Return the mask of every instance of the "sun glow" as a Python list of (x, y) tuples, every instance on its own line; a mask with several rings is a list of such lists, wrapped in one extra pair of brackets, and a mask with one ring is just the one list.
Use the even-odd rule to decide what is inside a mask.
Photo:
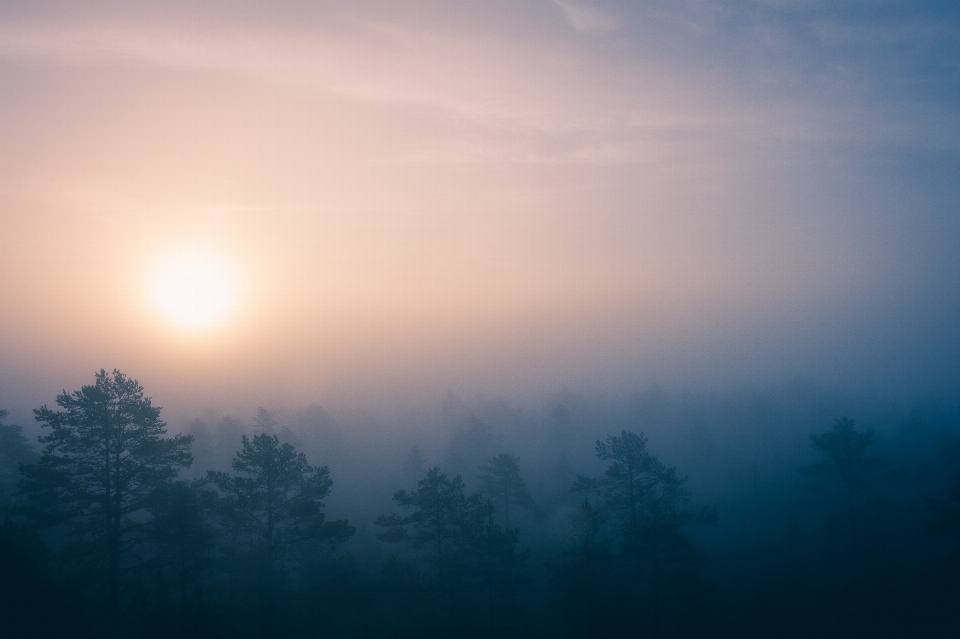
[(235, 278), (222, 262), (207, 255), (199, 254), (180, 254), (165, 260), (157, 270), (150, 291), (153, 305), (167, 320), (182, 328), (193, 330), (211, 329), (223, 324), (235, 309), (237, 300), (237, 284)]

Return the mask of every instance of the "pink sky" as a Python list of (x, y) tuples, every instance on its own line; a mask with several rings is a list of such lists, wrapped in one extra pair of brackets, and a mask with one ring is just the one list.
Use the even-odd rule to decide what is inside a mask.
[[(570, 387), (619, 392), (652, 383), (699, 386), (786, 381), (800, 375), (847, 383), (886, 384), (911, 376), (949, 386), (958, 380), (945, 355), (957, 347), (957, 330), (944, 327), (958, 300), (950, 282), (956, 194), (950, 185), (958, 146), (957, 99), (917, 85), (915, 69), (941, 59), (911, 44), (954, 38), (947, 25), (922, 15), (899, 21), (883, 16), (838, 17), (822, 11), (758, 2), (739, 12), (713, 4), (556, 3), (280, 3), (147, 3), (6, 3), (0, 14), (0, 405), (49, 402), (57, 391), (89, 382), (95, 369), (118, 367), (140, 380), (164, 406), (254, 406), (272, 402), (340, 404), (436, 396), (443, 391), (520, 395)], [(224, 324), (199, 336), (174, 327), (145, 302), (152, 269), (183, 249), (208, 254), (225, 263), (239, 282), (240, 303)]]

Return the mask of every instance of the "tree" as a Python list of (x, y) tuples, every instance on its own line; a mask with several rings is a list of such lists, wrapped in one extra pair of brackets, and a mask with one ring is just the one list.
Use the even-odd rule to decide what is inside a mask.
[(656, 463), (658, 479), (639, 522), (639, 528), (633, 532), (636, 536), (626, 539), (625, 550), (628, 566), (637, 572), (634, 578), (646, 585), (652, 598), (653, 628), (658, 632), (666, 608), (670, 602), (677, 603), (683, 599), (694, 599), (700, 595), (699, 573), (703, 566), (703, 560), (691, 537), (684, 532), (690, 526), (716, 522), (719, 515), (714, 507), (687, 508), (691, 494), (685, 487), (686, 479), (678, 477), (675, 468), (666, 468), (657, 459)]
[(332, 485), (328, 467), (311, 467), (304, 454), (288, 443), (281, 444), (277, 436), (260, 433), (252, 439), (242, 436), (242, 448), (231, 463), (236, 476), (211, 471), (207, 476), (226, 496), (227, 519), (236, 534), (252, 548), (260, 552), (270, 568), (283, 559), (285, 551), (308, 542), (343, 542), (352, 535), (353, 529), (346, 520), (325, 522), (323, 499), (329, 495)]
[[(49, 637), (70, 635), (67, 620), (74, 615), (68, 597), (51, 579), (48, 572), (48, 551), (39, 535), (32, 528), (9, 519), (0, 519), (0, 596), (0, 636), (11, 639), (22, 637)], [(49, 606), (52, 600), (57, 601), (57, 614), (51, 616)]]
[(493, 501), (488, 499), (471, 511), (475, 522), (471, 529), (473, 533), (471, 546), (474, 550), (474, 559), (486, 604), (486, 614), (488, 630), (502, 630), (507, 623), (515, 607), (514, 586), (522, 580), (521, 566), (528, 552), (517, 553), (516, 548), (518, 541), (519, 529), (504, 528), (497, 524), (494, 516), (495, 508)]
[(601, 533), (609, 517), (590, 503), (587, 497), (569, 517), (572, 533), (562, 552), (563, 561), (558, 566), (551, 566), (553, 584), (558, 590), (561, 617), (571, 630), (571, 636), (611, 636), (619, 631), (630, 605), (623, 582), (623, 578), (610, 541)]
[(192, 586), (196, 593), (200, 576), (210, 568), (210, 555), (216, 535), (208, 514), (216, 508), (217, 496), (201, 481), (176, 481), (165, 486), (157, 495), (153, 519), (150, 526), (151, 537), (159, 550), (157, 558), (162, 570), (168, 570), (173, 573), (174, 581), (179, 592), (181, 633), (186, 637), (188, 620), (188, 591)]
[(30, 511), (44, 523), (66, 523), (83, 549), (89, 551), (103, 568), (106, 585), (106, 604), (109, 635), (116, 636), (119, 617), (121, 572), (123, 560), (140, 540), (137, 534), (143, 529), (144, 519), (133, 515), (151, 510), (158, 490), (177, 476), (180, 468), (189, 466), (192, 460), (190, 452), (191, 437), (180, 435), (166, 439), (166, 424), (159, 418), (160, 408), (153, 405), (137, 381), (115, 369), (111, 375), (102, 370), (95, 375), (95, 383), (72, 393), (62, 392), (56, 399), (60, 412), (44, 406), (34, 411), (37, 420), (52, 431), (39, 439), (45, 446), (37, 463), (24, 468), (22, 490), (29, 498)]
[(491, 498), (498, 511), (503, 515), (505, 525), (508, 529), (511, 525), (511, 506), (520, 507), (532, 513), (536, 513), (537, 507), (519, 471), (519, 459), (509, 454), (502, 453), (488, 460), (486, 465), (480, 467), (482, 473), (480, 477), (484, 490)]
[(19, 465), (28, 465), (34, 462), (37, 456), (35, 451), (29, 444), (27, 438), (23, 435), (21, 426), (4, 424), (4, 420), (8, 415), (8, 411), (0, 409), (0, 508), (6, 507), (11, 500), (9, 495), (19, 478)]
[[(505, 530), (494, 521), (494, 504), (477, 493), (467, 496), (460, 475), (450, 478), (435, 466), (418, 482), (416, 491), (399, 490), (393, 500), (410, 513), (406, 515), (391, 514), (378, 517), (376, 523), (387, 530), (377, 535), (378, 539), (390, 543), (405, 542), (427, 562), (435, 567), (435, 584), (440, 612), (452, 623), (456, 604), (461, 604), (459, 611), (466, 612), (471, 601), (483, 601), (488, 626), (505, 623), (512, 602), (513, 586), (518, 580), (523, 555), (516, 553), (517, 530)], [(468, 616), (461, 614), (458, 621), (463, 624)], [(471, 600), (471, 592), (477, 596)]]
[(312, 467), (308, 462), (305, 455), (289, 443), (281, 444), (277, 435), (261, 433), (251, 438), (242, 435), (242, 447), (232, 461), (233, 476), (220, 472), (209, 471), (208, 478), (225, 496), (220, 502), (223, 524), (238, 549), (245, 553), (246, 565), (253, 569), (251, 576), (255, 600), (265, 611), (265, 616), (250, 619), (257, 625), (262, 624), (259, 631), (264, 636), (283, 634), (282, 624), (288, 621), (287, 616), (278, 616), (278, 609), (283, 603), (284, 579), (298, 552), (304, 553), (303, 559), (315, 556), (322, 550), (331, 550), (351, 536), (355, 530), (344, 520), (326, 522), (323, 501), (329, 494), (333, 483), (327, 466)]
[(867, 451), (873, 442), (873, 431), (857, 431), (854, 420), (844, 417), (836, 420), (829, 432), (811, 435), (811, 445), (814, 449), (827, 454), (827, 460), (799, 469), (800, 473), (817, 478), (832, 478), (840, 482), (843, 489), (848, 519), (852, 525), (856, 518), (857, 495), (870, 487), (874, 479), (878, 478), (888, 480), (901, 478), (905, 473), (895, 470), (889, 462), (868, 455)]
[(618, 436), (609, 435), (606, 442), (596, 441), (596, 454), (599, 459), (610, 462), (601, 479), (578, 476), (572, 491), (596, 494), (602, 501), (602, 509), (613, 516), (619, 530), (620, 570), (637, 595), (648, 597), (654, 634), (660, 632), (661, 619), (669, 599), (675, 601), (695, 586), (701, 563), (692, 540), (685, 532), (686, 527), (715, 521), (718, 513), (714, 507), (687, 508), (691, 495), (685, 487), (686, 479), (678, 477), (675, 468), (669, 468), (647, 450), (647, 437), (625, 430)]
[(464, 576), (463, 563), (470, 549), (470, 541), (474, 524), (472, 517), (482, 507), (482, 499), (478, 494), (467, 497), (463, 481), (459, 475), (451, 479), (434, 466), (417, 485), (417, 490), (412, 491), (400, 490), (395, 493), (393, 499), (401, 507), (411, 512), (404, 516), (396, 514), (384, 515), (377, 518), (376, 525), (387, 529), (382, 533), (377, 534), (377, 538), (388, 543), (406, 542), (411, 548), (420, 553), (424, 560), (434, 565), (439, 606), (446, 613), (450, 607), (454, 591), (463, 591), (453, 582)]
[(595, 451), (600, 460), (614, 460), (604, 472), (604, 478), (596, 479), (578, 475), (571, 492), (595, 493), (603, 498), (604, 509), (616, 516), (625, 538), (633, 538), (639, 534), (640, 518), (644, 508), (650, 501), (663, 469), (660, 460), (646, 451), (647, 437), (623, 430), (620, 437), (608, 436), (607, 442), (597, 441)]
[(428, 470), (425, 478), (418, 481), (417, 490), (412, 491), (400, 490), (395, 493), (393, 499), (400, 506), (413, 512), (405, 516), (395, 514), (379, 516), (376, 525), (386, 528), (385, 532), (377, 535), (378, 539), (390, 543), (405, 541), (415, 548), (424, 552), (437, 567), (438, 573), (442, 573), (446, 553), (462, 543), (465, 538), (465, 530), (469, 523), (468, 512), (480, 504), (479, 494), (467, 498), (463, 480), (459, 475), (451, 479), (436, 466)]

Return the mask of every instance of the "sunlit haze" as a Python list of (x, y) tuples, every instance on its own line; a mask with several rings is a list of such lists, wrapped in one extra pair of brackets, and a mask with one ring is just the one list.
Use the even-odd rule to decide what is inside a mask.
[(621, 393), (657, 384), (682, 390), (785, 384), (799, 378), (882, 393), (950, 393), (960, 389), (960, 181), (957, 19), (950, 11), (928, 3), (534, 1), (528, 2), (3, 2), (0, 10), (0, 404), (26, 422), (30, 409), (114, 366), (139, 379), (171, 419), (208, 408), (245, 414), (259, 406), (339, 406), (434, 401), (448, 391), (464, 396), (531, 397), (561, 389)]
[(960, 0), (0, 0), (0, 637), (327, 639), (400, 638), (889, 639), (960, 638)]
[(154, 309), (174, 324), (187, 329), (198, 330), (214, 330), (226, 320), (234, 309), (238, 285), (224, 267), (213, 258), (200, 254), (180, 254), (167, 257), (157, 268), (150, 285), (150, 296)]

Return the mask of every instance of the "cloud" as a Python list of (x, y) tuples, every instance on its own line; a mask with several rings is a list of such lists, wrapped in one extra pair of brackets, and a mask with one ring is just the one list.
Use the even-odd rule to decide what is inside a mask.
[[(144, 65), (241, 76), (259, 82), (287, 84), (430, 121), (432, 138), (452, 134), (436, 145), (425, 141), (405, 159), (462, 162), (493, 160), (537, 164), (585, 163), (607, 165), (648, 159), (651, 134), (661, 140), (679, 133), (707, 129), (737, 115), (729, 109), (715, 108), (709, 116), (672, 103), (664, 88), (658, 88), (660, 71), (652, 69), (633, 70), (645, 82), (624, 86), (619, 75), (605, 72), (574, 50), (553, 49), (547, 56), (521, 43), (492, 42), (479, 36), (469, 43), (435, 34), (412, 33), (371, 24), (365, 26), (363, 38), (278, 36), (252, 31), (241, 33), (203, 33), (159, 27), (138, 29), (113, 26), (79, 28), (15, 26), (0, 27), (0, 58), (10, 61), (29, 59), (70, 67), (112, 65), (119, 69)], [(639, 134), (645, 134), (643, 154), (629, 147)], [(710, 100), (702, 96), (688, 101), (698, 105)], [(642, 101), (628, 95), (642, 90)], [(394, 60), (403, 58), (402, 69)]]
[(573, 27), (581, 31), (590, 32), (614, 31), (618, 27), (613, 17), (595, 7), (571, 2), (564, 0), (552, 0), (560, 8), (564, 16)]

